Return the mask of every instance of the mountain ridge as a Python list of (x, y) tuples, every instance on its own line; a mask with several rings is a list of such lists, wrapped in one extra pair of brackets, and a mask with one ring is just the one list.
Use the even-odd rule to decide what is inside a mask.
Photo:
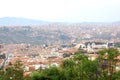
[(54, 23), (55, 24), (110, 24), (111, 23), (111, 24), (115, 23), (120, 24), (120, 21), (113, 22), (53, 22), (49, 21), (39, 20), (32, 19), (19, 17), (3, 17), (1, 18), (0, 19), (0, 26), (36, 26), (50, 24)]
[(48, 24), (50, 22), (39, 20), (30, 19), (26, 18), (16, 17), (2, 17), (4, 18), (0, 18), (0, 26), (29, 26), (33, 25), (31, 26), (38, 25)]

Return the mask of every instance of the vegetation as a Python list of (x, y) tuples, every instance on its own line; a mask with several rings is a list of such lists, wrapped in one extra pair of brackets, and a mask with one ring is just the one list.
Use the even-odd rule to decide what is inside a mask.
[(61, 68), (51, 67), (50, 68), (40, 71), (36, 72), (38, 73), (33, 73), (32, 76), (32, 80), (120, 80), (119, 74), (120, 76), (120, 71), (115, 71), (116, 63), (119, 61), (115, 59), (117, 58), (116, 57), (120, 54), (119, 53), (117, 49), (105, 49), (100, 51), (99, 50), (99, 55), (98, 59), (94, 60), (93, 61), (88, 59), (88, 57), (84, 55), (79, 52), (72, 58), (65, 60), (60, 67)]
[(15, 43), (13, 44), (17, 43), (21, 44), (20, 43), (32, 44), (34, 45), (43, 44), (41, 45), (46, 44), (54, 44), (59, 42), (57, 41), (64, 42), (62, 41), (67, 41), (71, 38), (65, 34), (67, 33), (64, 34), (63, 32), (61, 33), (49, 30), (40, 29), (43, 27), (44, 29), (44, 26), (40, 26), (40, 27), (38, 26), (36, 30), (36, 27), (28, 26), (21, 26), (19, 27), (0, 27), (0, 44), (4, 43), (8, 44)]
[[(99, 53), (99, 57), (97, 59), (93, 60), (91, 60), (86, 56), (80, 53), (81, 52), (76, 53), (76, 55), (72, 58), (70, 58), (64, 61), (63, 62), (60, 67), (57, 67), (53, 66), (49, 68), (47, 68), (43, 70), (39, 69), (38, 71), (34, 71), (31, 75), (30, 79), (28, 80), (120, 80), (120, 71), (116, 71), (116, 64), (119, 60), (118, 61), (116, 57), (119, 55), (119, 51), (117, 49), (113, 49), (113, 48), (111, 49), (105, 49), (98, 52)], [(6, 73), (2, 73), (2, 71), (0, 76), (2, 76), (2, 74), (5, 78), (6, 79), (0, 78), (0, 80), (9, 80), (8, 77), (9, 79), (11, 75), (16, 74), (17, 77), (13, 77), (13, 80), (27, 80), (27, 79), (23, 77), (22, 73), (23, 73), (20, 69), (20, 67), (14, 67), (16, 68), (14, 69), (7, 70), (7, 72)], [(19, 64), (15, 65), (17, 66)]]
[(21, 61), (17, 61), (14, 65), (11, 65), (11, 66), (7, 68), (5, 72), (3, 71), (4, 70), (0, 71), (0, 80), (24, 80), (23, 72), (22, 65), (20, 62)]

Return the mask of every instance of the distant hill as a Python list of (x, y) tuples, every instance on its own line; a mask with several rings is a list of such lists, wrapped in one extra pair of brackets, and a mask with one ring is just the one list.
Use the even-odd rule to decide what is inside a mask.
[(58, 23), (54, 23), (50, 24), (49, 22), (49, 25), (40, 25), (35, 27), (33, 26), (15, 26), (17, 27), (1, 26), (0, 29), (0, 44), (16, 44), (23, 43), (39, 45), (39, 44), (43, 45), (44, 44), (52, 45), (65, 44), (69, 44), (78, 42), (78, 43), (83, 40), (88, 41), (101, 41), (105, 42), (107, 41), (111, 41), (115, 40), (116, 42), (119, 41), (120, 43), (120, 24), (113, 23), (105, 24), (95, 24), (93, 23), (87, 24), (81, 23), (83, 24), (77, 23), (79, 24), (69, 24), (63, 23), (65, 24)]
[(40, 25), (50, 23), (46, 21), (44, 21), (36, 20), (24, 18), (8, 17), (2, 17), (4, 18), (0, 18), (0, 26), (23, 26), (36, 25)]

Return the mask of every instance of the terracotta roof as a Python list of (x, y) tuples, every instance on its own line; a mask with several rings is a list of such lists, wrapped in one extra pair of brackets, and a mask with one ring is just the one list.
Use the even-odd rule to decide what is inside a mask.
[(5, 59), (0, 59), (0, 65), (4, 60)]
[(116, 58), (116, 59), (120, 60), (120, 56), (119, 54)]
[(57, 52), (62, 53), (74, 53), (78, 51), (78, 49), (74, 48), (68, 48), (64, 50), (60, 50)]

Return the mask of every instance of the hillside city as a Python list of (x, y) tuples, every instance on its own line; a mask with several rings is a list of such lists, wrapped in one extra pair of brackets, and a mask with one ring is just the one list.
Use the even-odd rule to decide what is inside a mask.
[(120, 8), (120, 0), (0, 0), (0, 80), (120, 80)]
[[(51, 24), (36, 26), (1, 26), (0, 29), (0, 68), (5, 70), (10, 67), (18, 61), (20, 61), (22, 65), (23, 63), (24, 69), (23, 67), (24, 72), (24, 76), (30, 76), (31, 73), (36, 70), (50, 68), (48, 67), (53, 66), (60, 67), (60, 66), (65, 60), (70, 58), (74, 56), (76, 53), (80, 51), (82, 54), (87, 56), (89, 58), (87, 59), (96, 60), (94, 59), (98, 58), (98, 51), (104, 49), (113, 48), (117, 48), (120, 52), (120, 34), (119, 36), (120, 30), (120, 24), (118, 23), (94, 23), (68, 24), (63, 24), (53, 23), (55, 24)], [(116, 68), (116, 70), (120, 70), (120, 63), (117, 63)], [(120, 60), (120, 55), (116, 57)]]

